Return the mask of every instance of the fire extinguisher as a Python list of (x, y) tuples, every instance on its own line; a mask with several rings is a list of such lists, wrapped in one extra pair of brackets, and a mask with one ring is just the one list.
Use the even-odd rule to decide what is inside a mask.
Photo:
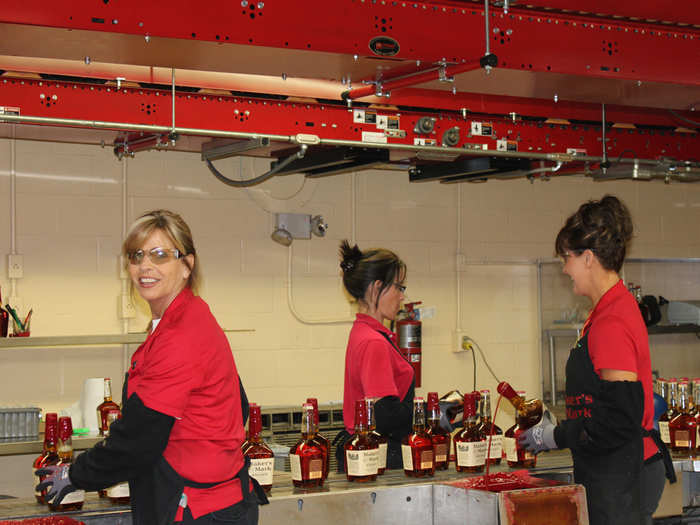
[(417, 302), (407, 303), (404, 306), (405, 310), (402, 310), (403, 316), (396, 322), (398, 338), (398, 348), (414, 369), (415, 384), (416, 388), (421, 386), (421, 332), (422, 328), (418, 310), (415, 309), (416, 305), (421, 304), (421, 300)]

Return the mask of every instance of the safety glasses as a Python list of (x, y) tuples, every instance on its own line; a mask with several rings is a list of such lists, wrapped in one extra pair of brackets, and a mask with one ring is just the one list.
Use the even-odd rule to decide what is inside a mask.
[(176, 260), (182, 258), (184, 255), (180, 253), (178, 249), (168, 249), (156, 247), (146, 252), (141, 249), (131, 253), (127, 254), (130, 264), (137, 265), (141, 263), (146, 255), (152, 263), (158, 265), (164, 264), (172, 260)]

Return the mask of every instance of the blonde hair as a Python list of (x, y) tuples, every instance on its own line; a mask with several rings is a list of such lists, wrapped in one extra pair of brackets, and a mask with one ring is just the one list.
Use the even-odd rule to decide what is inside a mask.
[(176, 249), (183, 255), (192, 255), (194, 259), (191, 266), (185, 258), (181, 259), (191, 271), (186, 285), (193, 293), (197, 295), (201, 282), (200, 266), (194, 245), (190, 228), (180, 215), (168, 210), (152, 210), (142, 215), (133, 222), (122, 245), (122, 254), (125, 258), (125, 265), (129, 264), (129, 254), (141, 249), (147, 238), (156, 230), (163, 232), (171, 241)]

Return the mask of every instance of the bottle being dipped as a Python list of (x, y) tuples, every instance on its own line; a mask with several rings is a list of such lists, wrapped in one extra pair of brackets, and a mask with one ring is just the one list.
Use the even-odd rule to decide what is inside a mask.
[(425, 403), (422, 397), (415, 397), (414, 402), (413, 425), (413, 433), (405, 437), (402, 441), (402, 456), (404, 472), (407, 476), (414, 477), (433, 476), (435, 470), (432, 441), (430, 436), (426, 431), (425, 408)]
[(501, 463), (502, 455), (502, 451), (503, 431), (492, 420), (490, 400), (490, 390), (485, 389), (480, 391), (481, 399), (481, 415), (479, 429), (482, 433), (486, 441), (486, 447), (488, 458), (488, 462), (492, 465)]
[(463, 429), (454, 436), (454, 445), (456, 453), (456, 470), (459, 472), (483, 472), (486, 461), (486, 442), (479, 426), (476, 409), (477, 404), (480, 396), (479, 392), (475, 391), (464, 395), (463, 422)]
[(689, 384), (685, 382), (678, 383), (678, 408), (679, 414), (670, 421), (669, 425), (671, 441), (671, 448), (674, 452), (686, 454), (692, 454), (696, 448), (697, 432), (697, 422), (694, 416), (690, 412), (690, 407), (692, 400), (689, 394)]
[(121, 418), (121, 411), (118, 405), (112, 401), (111, 382), (111, 378), (104, 378), (104, 401), (97, 408), (97, 418), (100, 435), (107, 436), (109, 432), (109, 425), (115, 420)]
[(366, 404), (370, 438), (376, 442), (378, 446), (378, 459), (377, 463), (378, 469), (377, 474), (381, 475), (386, 471), (386, 466), (388, 443), (388, 439), (376, 430), (374, 403), (372, 399), (366, 399)]
[(509, 400), (516, 410), (515, 419), (515, 424), (505, 432), (503, 440), (503, 447), (505, 452), (508, 465), (512, 468), (533, 468), (536, 464), (536, 455), (520, 446), (517, 441), (519, 435), (539, 422), (543, 413), (543, 405), (540, 399), (536, 399), (526, 400), (524, 392), (516, 393), (510, 385), (506, 382), (500, 382), (497, 388), (498, 392), (504, 397)]
[(374, 438), (370, 436), (369, 430), (367, 412), (367, 405), (365, 399), (360, 399), (355, 401), (355, 416), (354, 435), (344, 444), (346, 474), (348, 481), (363, 482), (375, 481), (377, 476), (378, 468), (378, 444)]
[(324, 455), (322, 447), (315, 438), (315, 433), (314, 410), (313, 405), (309, 403), (305, 403), (302, 407), (301, 438), (290, 450), (290, 461), (292, 480), (295, 487), (307, 488), (322, 486), (323, 482)]
[(319, 432), (320, 424), (320, 419), (317, 398), (307, 398), (306, 402), (312, 404), (314, 411), (315, 437), (316, 440), (322, 448), (324, 454), (323, 475), (324, 481), (327, 477), (329, 472), (329, 460), (330, 442)]
[(446, 470), (449, 465), (449, 452), (451, 441), (449, 433), (440, 426), (440, 420), (441, 414), (437, 392), (428, 392), (428, 426), (427, 431), (431, 438), (434, 454), (435, 470)]
[[(58, 446), (57, 451), (59, 458), (57, 465), (71, 464), (73, 457), (72, 432), (72, 423), (70, 417), (60, 417), (58, 423)], [(62, 512), (82, 509), (85, 498), (85, 490), (77, 490), (66, 495), (60, 503), (54, 504), (53, 499), (48, 502), (50, 510), (56, 512)]]
[(262, 439), (260, 435), (262, 430), (261, 411), (260, 406), (251, 403), (249, 417), (247, 446), (243, 452), (244, 456), (250, 458), (250, 465), (249, 472), (250, 476), (256, 479), (266, 493), (270, 493), (273, 481), (274, 461), (274, 453), (270, 448)]
[[(37, 457), (33, 463), (33, 472), (43, 467), (57, 464), (59, 460), (57, 451), (58, 441), (58, 419), (56, 413), (47, 413), (45, 417), (45, 431), (42, 453)], [(47, 504), (46, 496), (47, 490), (35, 491), (35, 496), (38, 503), (43, 504)], [(45, 477), (41, 477), (34, 475), (34, 487), (45, 479)]]

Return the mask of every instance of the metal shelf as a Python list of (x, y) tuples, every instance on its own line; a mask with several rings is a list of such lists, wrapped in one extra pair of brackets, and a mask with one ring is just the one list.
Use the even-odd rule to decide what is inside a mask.
[[(137, 333), (92, 335), (84, 335), (25, 337), (14, 337), (0, 338), (0, 349), (23, 348), (41, 348), (61, 346), (90, 346), (107, 345), (130, 344), (141, 344), (145, 339), (147, 334), (143, 332)], [(225, 329), (224, 333), (254, 332), (254, 329)]]

